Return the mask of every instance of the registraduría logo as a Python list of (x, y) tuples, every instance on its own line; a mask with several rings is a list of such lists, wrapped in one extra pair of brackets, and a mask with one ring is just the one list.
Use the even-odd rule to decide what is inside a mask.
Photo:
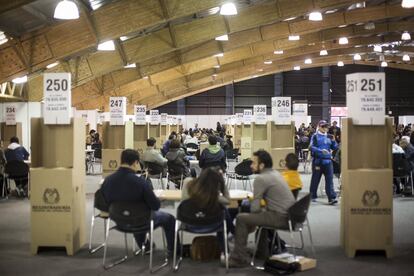
[(380, 197), (377, 191), (376, 190), (372, 191), (366, 190), (363, 194), (362, 198), (362, 202), (364, 206), (370, 207), (374, 207), (379, 205), (380, 201)]
[(43, 199), (44, 203), (49, 204), (55, 204), (59, 203), (60, 199), (60, 196), (58, 190), (55, 188), (46, 188), (43, 194)]

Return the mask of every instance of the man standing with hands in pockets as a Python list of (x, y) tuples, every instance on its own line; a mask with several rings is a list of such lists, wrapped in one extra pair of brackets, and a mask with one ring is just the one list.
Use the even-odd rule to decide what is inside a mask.
[(310, 192), (312, 197), (312, 201), (315, 202), (317, 197), (317, 191), (318, 187), (322, 174), (324, 175), (325, 179), (325, 188), (328, 199), (330, 205), (333, 205), (337, 203), (336, 196), (333, 185), (333, 175), (332, 152), (338, 148), (338, 145), (335, 140), (335, 137), (327, 134), (329, 128), (329, 124), (326, 121), (322, 120), (318, 123), (318, 129), (316, 133), (312, 136), (310, 143), (310, 149), (312, 157), (312, 175), (310, 188)]

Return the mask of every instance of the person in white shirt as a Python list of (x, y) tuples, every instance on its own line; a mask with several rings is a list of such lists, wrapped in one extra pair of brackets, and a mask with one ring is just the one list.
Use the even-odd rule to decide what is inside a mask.
[(195, 136), (194, 138), (194, 133), (192, 132), (190, 132), (188, 136), (187, 136), (185, 141), (184, 142), (185, 146), (186, 145), (190, 143), (193, 143), (198, 145), (199, 143), (198, 139)]

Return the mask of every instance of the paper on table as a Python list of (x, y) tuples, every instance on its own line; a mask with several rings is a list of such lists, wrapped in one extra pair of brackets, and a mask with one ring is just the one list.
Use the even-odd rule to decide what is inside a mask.
[(163, 194), (163, 190), (159, 189), (157, 190), (155, 190), (153, 191), (156, 196), (159, 197)]
[(251, 196), (253, 195), (252, 192), (241, 190), (230, 190), (229, 193), (230, 193), (230, 197), (233, 198), (248, 198), (246, 197)]

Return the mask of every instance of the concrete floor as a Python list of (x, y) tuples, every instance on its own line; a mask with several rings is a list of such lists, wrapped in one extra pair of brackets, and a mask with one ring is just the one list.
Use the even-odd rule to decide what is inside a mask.
[[(309, 218), (312, 230), (318, 263), (317, 268), (300, 274), (307, 275), (397, 275), (414, 275), (414, 198), (394, 198), (394, 258), (386, 259), (384, 255), (371, 253), (358, 256), (352, 260), (346, 257), (340, 245), (339, 237), (340, 219), (339, 205), (333, 207), (326, 204), (327, 199), (322, 197), (317, 203), (313, 203), (310, 210)], [(90, 256), (85, 245), (74, 257), (67, 257), (64, 250), (51, 249), (34, 256), (30, 255), (30, 205), (28, 200), (11, 199), (0, 203), (0, 275), (144, 275), (149, 275), (147, 265), (148, 257), (138, 256), (106, 272), (102, 267), (102, 250)], [(206, 262), (202, 263), (184, 259), (179, 271), (180, 275), (211, 275), (216, 274), (225, 275), (225, 270), (218, 262)], [(92, 213), (93, 193), (97, 188), (101, 176), (86, 176), (86, 201), (87, 205), (86, 216), (87, 233), (89, 233), (90, 218)], [(109, 257), (115, 257), (123, 253), (123, 245), (122, 234), (115, 232), (111, 232)], [(228, 275), (264, 275), (262, 271), (257, 271), (251, 268), (231, 269)], [(162, 244), (159, 229), (156, 234), (157, 251), (154, 257), (154, 263), (161, 261), (161, 250)], [(94, 244), (98, 244), (103, 235), (103, 226), (99, 221), (95, 233)], [(310, 179), (310, 174), (303, 174), (302, 178), (305, 185), (304, 191), (308, 191)], [(175, 213), (175, 206), (171, 204), (163, 207), (164, 211)], [(162, 275), (168, 275), (172, 273), (169, 267), (156, 273)], [(185, 243), (191, 243), (192, 236), (187, 235), (184, 239)], [(282, 234), (283, 238), (290, 244), (289, 235)], [(253, 235), (250, 235), (250, 244), (253, 240)], [(306, 234), (305, 243), (309, 244)]]

